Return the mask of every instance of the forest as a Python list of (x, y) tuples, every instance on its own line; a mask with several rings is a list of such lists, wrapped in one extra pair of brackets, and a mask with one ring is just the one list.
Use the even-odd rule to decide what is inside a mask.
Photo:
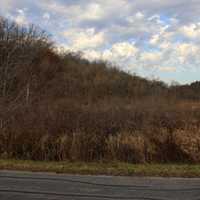
[(101, 61), (89, 61), (81, 57), (79, 53), (58, 51), (46, 32), (35, 26), (23, 27), (1, 17), (0, 22), (0, 158), (29, 159), (29, 160), (78, 161), (90, 162), (95, 161), (119, 161), (131, 163), (167, 163), (171, 162), (190, 163), (200, 163), (200, 81), (184, 85), (175, 84), (169, 85), (161, 81), (142, 78), (135, 74), (127, 73), (107, 62)]

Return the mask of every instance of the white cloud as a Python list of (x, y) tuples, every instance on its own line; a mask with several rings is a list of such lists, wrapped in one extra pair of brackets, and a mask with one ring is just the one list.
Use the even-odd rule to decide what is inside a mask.
[(157, 45), (160, 39), (160, 35), (158, 34), (154, 34), (151, 38), (149, 42), (149, 43), (153, 45)]
[(100, 60), (102, 59), (102, 53), (94, 50), (86, 50), (85, 52), (84, 50), (84, 54), (83, 57), (89, 60), (93, 61), (97, 60), (95, 61)]
[(46, 12), (43, 14), (43, 19), (48, 20), (46, 21), (50, 20), (50, 14)]
[(80, 18), (83, 20), (98, 20), (102, 18), (103, 18), (105, 13), (104, 13), (103, 9), (100, 4), (94, 3), (92, 3), (88, 5), (85, 11), (82, 10), (82, 14)]
[(21, 9), (17, 9), (17, 13), (18, 13), (16, 17), (14, 19), (15, 22), (20, 25), (27, 25), (29, 23), (26, 16), (25, 10)]
[(141, 60), (144, 62), (150, 63), (149, 62), (151, 63), (158, 62), (160, 61), (162, 57), (162, 53), (160, 52), (145, 52), (141, 54)]
[(159, 66), (159, 70), (165, 72), (174, 72), (178, 69), (176, 67), (164, 66), (160, 67)]
[(187, 37), (191, 38), (192, 39), (196, 39), (200, 37), (200, 25), (198, 24), (193, 24), (195, 23), (187, 25), (186, 25), (180, 28), (180, 32)]
[(137, 46), (136, 48), (134, 44), (131, 44), (127, 42), (123, 42), (121, 43), (117, 43), (113, 45), (111, 51), (115, 54), (120, 57), (124, 57), (127, 58), (131, 56), (134, 56), (138, 51)]
[(7, 12), (13, 9), (14, 7), (15, 9), (14, 4), (14, 0), (1, 0), (0, 5), (0, 12), (5, 13), (3, 12)]
[(79, 3), (70, 4), (66, 3), (66, 4), (61, 3), (58, 1), (49, 3), (48, 1), (43, 1), (38, 3), (42, 8), (48, 12), (50, 12), (61, 16), (71, 21), (71, 23), (77, 23), (86, 20), (97, 20), (103, 18), (105, 13), (103, 8), (101, 4), (93, 2), (92, 3), (78, 4)]
[(119, 65), (121, 61), (127, 60), (125, 59), (135, 58), (138, 52), (138, 48), (133, 44), (127, 42), (123, 42), (121, 43), (117, 43), (113, 44), (113, 45), (110, 49), (106, 49), (100, 52), (101, 51), (95, 50), (85, 50), (84, 53), (84, 57), (89, 59), (90, 60), (97, 60), (101, 59), (106, 61), (115, 62), (120, 62), (118, 63)]
[(138, 19), (143, 19), (145, 17), (143, 13), (139, 11), (135, 14), (135, 17)]
[(83, 30), (77, 29), (72, 29), (64, 32), (63, 35), (70, 41), (71, 47), (74, 50), (82, 50), (86, 49), (97, 48), (103, 45), (105, 41), (105, 36), (103, 32), (95, 32), (95, 30), (94, 28), (90, 28), (90, 29)]
[(178, 51), (180, 55), (184, 57), (187, 57), (189, 55), (193, 55), (197, 54), (198, 50), (199, 52), (199, 47), (196, 46), (196, 45), (189, 43), (182, 43), (178, 45), (177, 48), (177, 53)]
[(102, 54), (102, 59), (107, 61), (117, 63), (115, 64), (119, 65), (123, 63), (126, 63), (127, 65), (127, 61), (131, 59), (136, 59), (138, 51), (138, 48), (133, 44), (126, 42), (120, 42), (122, 43), (117, 43), (113, 44), (113, 46), (109, 49), (104, 50)]
[(198, 59), (200, 62), (200, 57), (198, 56), (200, 53), (200, 48), (197, 46), (193, 44), (189, 43), (181, 43), (176, 46), (176, 52), (178, 56), (179, 61), (180, 59), (180, 64), (193, 63), (198, 62)]
[(148, 18), (148, 21), (155, 22), (158, 24), (162, 24), (163, 22), (160, 17), (161, 16), (157, 14), (155, 15), (154, 15)]

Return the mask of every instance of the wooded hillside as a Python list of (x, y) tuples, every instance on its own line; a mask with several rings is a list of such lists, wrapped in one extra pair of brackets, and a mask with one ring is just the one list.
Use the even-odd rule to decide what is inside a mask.
[(90, 62), (73, 53), (60, 53), (55, 50), (54, 45), (50, 40), (45, 32), (34, 26), (28, 27), (21, 27), (0, 17), (0, 157), (39, 160), (81, 160), (85, 161), (116, 160), (130, 162), (200, 162), (199, 150), (200, 142), (200, 132), (199, 128), (200, 122), (200, 82), (195, 82), (189, 85), (181, 85), (169, 86), (161, 81), (148, 80), (135, 75), (128, 74), (104, 62)]

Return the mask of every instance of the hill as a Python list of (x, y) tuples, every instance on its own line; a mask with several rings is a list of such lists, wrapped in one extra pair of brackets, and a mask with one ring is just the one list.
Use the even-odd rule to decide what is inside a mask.
[(199, 162), (200, 158), (198, 154), (199, 142), (200, 109), (199, 105), (200, 93), (200, 82), (196, 82), (189, 85), (169, 86), (160, 81), (148, 80), (135, 75), (131, 75), (122, 71), (111, 65), (101, 61), (93, 62), (83, 59), (76, 53), (59, 53), (55, 49), (47, 34), (34, 26), (27, 28), (21, 27), (1, 17), (0, 22), (0, 158), (10, 158), (40, 160), (81, 160), (85, 161), (114, 160), (133, 162)]

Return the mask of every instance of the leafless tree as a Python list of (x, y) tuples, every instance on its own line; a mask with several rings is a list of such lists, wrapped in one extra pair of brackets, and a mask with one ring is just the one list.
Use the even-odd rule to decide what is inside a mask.
[[(7, 19), (0, 17), (0, 102), (1, 106), (0, 113), (5, 113), (0, 115), (0, 127), (2, 130), (6, 122), (5, 117), (9, 118), (10, 112), (21, 106), (28, 105), (30, 100), (30, 96), (31, 90), (32, 80), (34, 76), (34, 71), (35, 63), (39, 54), (44, 50), (53, 48), (51, 43), (47, 34), (39, 28), (33, 25), (25, 27), (20, 27), (16, 22), (11, 22)], [(9, 115), (5, 115), (7, 112)]]

